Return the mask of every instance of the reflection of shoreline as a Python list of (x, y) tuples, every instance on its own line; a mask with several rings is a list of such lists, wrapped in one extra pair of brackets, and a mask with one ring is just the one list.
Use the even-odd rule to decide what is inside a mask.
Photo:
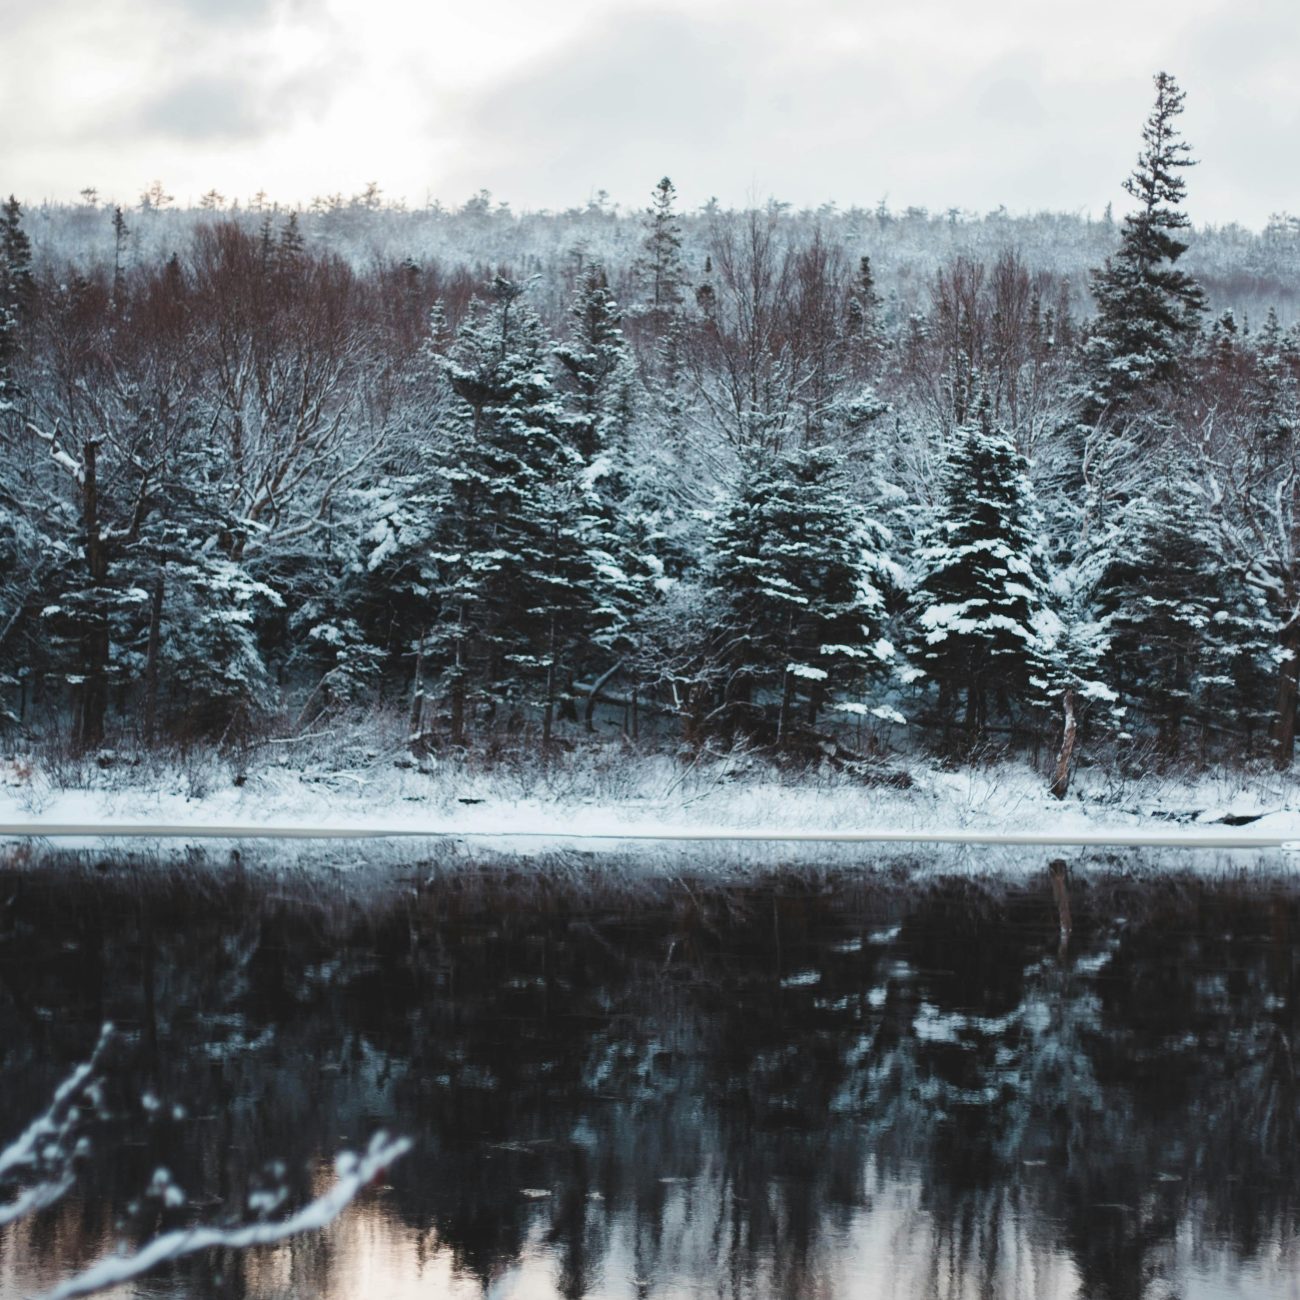
[[(239, 1262), (252, 1297), (479, 1294), (474, 1278), (494, 1280), (493, 1295), (593, 1294), (685, 1294), (694, 1280), (719, 1273), (744, 1294), (828, 1295), (1161, 1295), (1215, 1269), (1257, 1295), (1296, 1272), (1296, 1092), (1286, 1067), (1295, 1026), (1298, 883), (1076, 875), (1071, 955), (1058, 957), (1059, 916), (1044, 862), (1036, 880), (1018, 883), (788, 875), (741, 886), (699, 880), (637, 884), (563, 875), (415, 875), (359, 907), (347, 892), (270, 873), (159, 874), (127, 880), (55, 867), (18, 880), (0, 871), (0, 898), (19, 897), (0, 923), (0, 1126), (91, 1013), (141, 1027), (152, 1004), (160, 1055), (141, 1032), (135, 1068), (204, 1117), (92, 1171), (86, 1202), (40, 1220), (45, 1240), (2, 1238), (0, 1297), (32, 1290), (17, 1260), (62, 1258), (103, 1248), (110, 1213), (165, 1150), (180, 1184), (196, 1194), (241, 1188), (271, 1154), (306, 1163), (380, 1122), (417, 1137), (417, 1149), (383, 1190), (325, 1236)], [(168, 1294), (219, 1294), (190, 1269)], [(20, 1012), (67, 1007), (66, 1024)]]

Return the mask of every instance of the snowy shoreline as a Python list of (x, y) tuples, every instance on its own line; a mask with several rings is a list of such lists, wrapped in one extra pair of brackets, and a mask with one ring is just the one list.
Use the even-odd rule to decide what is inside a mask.
[(237, 784), (221, 771), (84, 769), (60, 783), (39, 768), (0, 762), (0, 837), (254, 839), (465, 839), (522, 854), (549, 844), (720, 843), (973, 844), (1274, 849), (1300, 842), (1300, 787), (1272, 773), (1230, 770), (1177, 779), (1148, 776), (1126, 781), (1084, 772), (1066, 802), (1052, 799), (1037, 772), (1017, 763), (953, 772), (926, 765), (908, 769), (909, 788), (864, 785), (837, 774), (793, 773), (748, 760), (687, 767), (665, 754), (633, 757), (617, 772), (574, 761), (547, 771), (464, 768), (340, 770), (263, 766)]

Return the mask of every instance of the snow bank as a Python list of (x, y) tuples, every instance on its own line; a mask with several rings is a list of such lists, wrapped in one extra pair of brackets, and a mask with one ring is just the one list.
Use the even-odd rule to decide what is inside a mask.
[(1085, 774), (1069, 801), (1052, 800), (1040, 775), (1017, 763), (955, 772), (917, 765), (909, 771), (910, 789), (865, 785), (841, 772), (792, 774), (748, 758), (684, 764), (666, 755), (624, 755), (617, 766), (566, 755), (548, 768), (484, 769), (449, 763), (426, 771), (389, 765), (343, 770), (267, 765), (237, 783), (217, 764), (197, 783), (192, 772), (88, 766), (71, 785), (23, 763), (0, 764), (0, 830), (38, 832), (54, 827), (167, 827), (212, 835), (226, 827), (267, 832), (465, 836), (526, 852), (542, 841), (586, 839), (798, 839), (973, 840), (1002, 837), (1021, 843), (1139, 843), (1267, 847), (1300, 838), (1300, 786), (1273, 773), (1217, 773), (1182, 782), (1148, 777), (1131, 783)]

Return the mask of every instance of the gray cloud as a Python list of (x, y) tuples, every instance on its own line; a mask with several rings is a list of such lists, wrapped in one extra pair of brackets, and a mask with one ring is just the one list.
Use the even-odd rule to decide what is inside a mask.
[(206, 24), (218, 26), (238, 26), (253, 21), (269, 19), (281, 6), (283, 0), (169, 0), (176, 8)]
[(1187, 36), (1180, 49), (1181, 80), (1188, 93), (1187, 134), (1201, 163), (1189, 178), (1192, 214), (1198, 214), (1197, 194), (1211, 188), (1225, 197), (1217, 206), (1217, 219), (1259, 220), (1268, 213), (1300, 208), (1300, 190), (1292, 163), (1300, 136), (1300, 97), (1296, 90), (1295, 68), (1300, 52), (1300, 17), (1293, 0), (1244, 0), (1230, 12), (1203, 24)]
[(725, 138), (736, 118), (746, 112), (747, 89), (737, 70), (751, 41), (742, 33), (730, 34), (676, 14), (643, 12), (596, 27), (581, 43), (487, 91), (466, 106), (462, 123), (492, 165), (552, 174), (562, 162), (589, 168), (604, 165), (620, 152), (665, 149), (677, 143), (687, 129)]
[[(459, 165), (443, 181), (449, 194), (476, 189), (488, 174), (502, 193), (542, 196), (551, 204), (580, 201), (590, 187), (603, 186), (615, 193), (640, 195), (666, 170), (680, 183), (707, 193), (710, 185), (764, 192), (789, 170), (792, 152), (800, 155), (803, 173), (832, 165), (844, 138), (844, 93), (858, 100), (855, 131), (882, 117), (876, 97), (892, 80), (885, 65), (866, 60), (804, 76), (798, 50), (782, 49), (765, 31), (739, 23), (716, 23), (675, 13), (642, 9), (588, 29), (581, 40), (465, 104), (450, 128), (464, 142)], [(814, 132), (806, 128), (825, 113)]]
[(773, 196), (799, 203), (871, 203), (885, 194), (894, 205), (1079, 209), (1127, 202), (1119, 187), (1135, 154), (1152, 71), (1167, 65), (1189, 90), (1185, 130), (1203, 164), (1190, 177), (1189, 207), (1195, 218), (1260, 223), (1269, 211), (1297, 204), (1287, 161), (1300, 131), (1300, 92), (1293, 74), (1300, 38), (1293, 0), (1182, 0), (1176, 12), (1161, 16), (1127, 0), (1096, 0), (1088, 11), (1021, 0), (911, 0), (907, 6), (849, 0), (564, 0), (550, 0), (546, 53), (523, 59), (525, 41), (500, 38), (513, 13), (537, 21), (537, 0), (486, 0), (454, 11), (422, 8), (408, 28), (400, 0), (335, 0), (46, 0), (17, 12), (0, 50), (0, 115), (25, 122), (8, 160), (13, 184), (35, 194), (72, 194), (92, 169), (103, 186), (131, 188), (159, 173), (183, 184), (283, 184), (301, 199), (376, 175), (387, 191), (454, 202), (486, 187), (519, 207), (570, 206), (602, 187), (624, 203), (640, 204), (659, 175), (672, 174), (688, 206), (715, 194), (726, 204)]
[(773, 196), (801, 203), (870, 203), (888, 192), (896, 202), (946, 206), (1047, 205), (1060, 145), (1048, 88), (1030, 60), (1000, 59), (995, 67), (938, 78), (917, 77), (899, 46), (886, 35), (840, 50), (808, 38), (817, 31), (814, 11), (806, 27), (713, 21), (644, 9), (587, 29), (582, 39), (464, 106), (452, 130), (464, 145), (458, 162), (436, 187), (444, 199), (454, 201), (484, 185), (525, 205), (576, 203), (597, 186), (638, 199), (665, 170), (694, 202), (716, 192), (727, 204)]
[(255, 79), (245, 74), (226, 74), (185, 79), (151, 97), (129, 114), (127, 122), (133, 130), (195, 142), (259, 139), (273, 120), (262, 88)]
[(1035, 89), (1022, 77), (1008, 76), (991, 80), (976, 96), (974, 106), (976, 111), (992, 123), (1011, 126), (1040, 121), (1044, 115), (1043, 103)]
[(241, 70), (182, 76), (125, 113), (113, 129), (197, 144), (243, 142), (252, 146), (305, 113), (322, 110), (329, 102), (331, 85), (341, 73), (342, 59), (336, 57), (290, 77), (281, 75), (271, 66), (259, 62)]

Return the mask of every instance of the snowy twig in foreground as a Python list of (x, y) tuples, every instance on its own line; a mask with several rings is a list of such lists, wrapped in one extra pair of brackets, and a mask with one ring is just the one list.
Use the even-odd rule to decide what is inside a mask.
[(409, 1138), (390, 1139), (382, 1131), (374, 1136), (364, 1157), (343, 1152), (335, 1162), (337, 1181), (328, 1191), (285, 1219), (224, 1228), (201, 1225), (168, 1233), (154, 1239), (133, 1254), (109, 1256), (55, 1287), (41, 1300), (65, 1300), (90, 1295), (136, 1278), (163, 1264), (211, 1248), (241, 1249), (276, 1244), (298, 1234), (326, 1227), (343, 1212), (359, 1192), (411, 1148)]
[(75, 1184), (75, 1176), (68, 1170), (55, 1179), (47, 1180), (26, 1189), (14, 1199), (0, 1207), (0, 1227), (24, 1218), (46, 1208), (61, 1199)]
[(76, 1151), (69, 1148), (68, 1142), (78, 1118), (77, 1102), (94, 1082), (94, 1073), (113, 1033), (112, 1024), (105, 1024), (91, 1057), (77, 1067), (59, 1086), (49, 1107), (11, 1144), (0, 1153), (0, 1180), (19, 1168), (37, 1168), (42, 1180), (23, 1191), (16, 1199), (0, 1206), (0, 1227), (52, 1204), (68, 1191), (74, 1182), (71, 1167)]

